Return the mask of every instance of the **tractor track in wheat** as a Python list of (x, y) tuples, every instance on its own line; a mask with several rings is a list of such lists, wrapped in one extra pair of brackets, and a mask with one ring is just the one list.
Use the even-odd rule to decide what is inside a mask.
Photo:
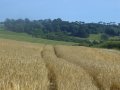
[(48, 77), (49, 83), (48, 90), (58, 90), (57, 85), (56, 76), (53, 69), (50, 68), (48, 63), (47, 63), (45, 58), (44, 57), (44, 48), (47, 46), (44, 46), (42, 51), (41, 52), (41, 56), (43, 59), (46, 67), (48, 71)]
[[(58, 75), (60, 74), (56, 74), (54, 68), (55, 70), (55, 67), (51, 65), (56, 61), (55, 60), (51, 61), (53, 60), (49, 61), (48, 59), (49, 57), (50, 59), (49, 54), (44, 53), (48, 51), (49, 53), (49, 49), (45, 48), (48, 46), (44, 46), (42, 51), (41, 54), (42, 57), (45, 63), (46, 67), (48, 71), (48, 74), (49, 86), (48, 90), (62, 90), (57, 88), (59, 88), (57, 79), (59, 79), (56, 77), (60, 77)], [(52, 48), (52, 52), (51, 57), (54, 57), (60, 60), (62, 60), (63, 64), (65, 62), (66, 63), (70, 63), (68, 64), (75, 66), (73, 64), (62, 58), (58, 56), (56, 50), (55, 51), (55, 46), (51, 46)], [(88, 77), (90, 77), (91, 78), (90, 83), (91, 83), (94, 85), (92, 86), (96, 88), (94, 89), (93, 87), (93, 90), (101, 90), (98, 88), (100, 87), (98, 83), (97, 81), (96, 83), (96, 81), (93, 77), (88, 75)], [(80, 68), (79, 72), (82, 68), (83, 72), (85, 72), (87, 74), (88, 74), (86, 70), (83, 69), (85, 68), (78, 66), (77, 70), (79, 68)], [(72, 73), (68, 71), (71, 75)], [(69, 83), (72, 83), (68, 81), (66, 81)], [(59, 61), (57, 60), (56, 60), (57, 63)], [(62, 79), (61, 82), (63, 82)], [(74, 82), (77, 83), (77, 81)], [(80, 89), (78, 88), (77, 88), (78, 90)], [(71, 68), (73, 67), (68, 67)], [(74, 87), (76, 87), (75, 85)], [(74, 75), (73, 76), (74, 78)]]

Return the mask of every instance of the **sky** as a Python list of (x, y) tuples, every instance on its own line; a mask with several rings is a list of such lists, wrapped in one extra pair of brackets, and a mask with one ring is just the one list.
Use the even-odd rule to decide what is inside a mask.
[(71, 21), (76, 21), (93, 22), (97, 22), (101, 21), (106, 22), (120, 22), (120, 0), (0, 0), (0, 21), (2, 21), (6, 19), (6, 18), (17, 19), (22, 18), (20, 19), (28, 18), (32, 20), (47, 19), (52, 19), (61, 18), (62, 20)]

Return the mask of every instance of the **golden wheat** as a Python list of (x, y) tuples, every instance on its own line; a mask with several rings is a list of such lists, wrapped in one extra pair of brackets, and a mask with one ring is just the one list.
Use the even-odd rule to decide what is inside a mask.
[(63, 59), (59, 58), (56, 57), (54, 50), (52, 46), (46, 46), (42, 53), (47, 65), (47, 66), (50, 70), (48, 71), (53, 71), (50, 73), (54, 73), (55, 80), (56, 84), (56, 88), (58, 89), (50, 89), (53, 90), (98, 90), (98, 89), (94, 84), (92, 81), (93, 81), (93, 78), (89, 76), (89, 74), (80, 67), (75, 66), (74, 64), (68, 62)]
[(110, 50), (102, 49), (91, 48), (83, 47), (78, 47), (68, 46), (70, 47), (64, 46), (56, 46), (55, 48), (57, 56), (61, 58), (63, 58), (67, 60), (69, 62), (76, 64), (77, 66), (81, 66), (82, 67), (93, 77), (95, 81), (98, 85), (98, 87), (102, 89), (103, 90), (116, 90), (116, 88), (120, 90), (120, 53), (117, 53), (119, 52), (112, 50), (115, 52), (108, 51)]
[(41, 57), (40, 52), (42, 50), (42, 46), (41, 46), (37, 48), (35, 47), (36, 45), (33, 46), (32, 44), (22, 42), (12, 41), (4, 40), (0, 40), (0, 90), (48, 90), (48, 80), (47, 75), (48, 77), (48, 72), (45, 66), (45, 64)]
[(61, 46), (63, 45), (55, 46), (47, 45), (35, 44), (23, 42), (14, 41), (12, 40), (0, 39), (0, 90), (120, 90), (120, 52), (115, 50), (101, 49), (84, 47), (76, 46)]

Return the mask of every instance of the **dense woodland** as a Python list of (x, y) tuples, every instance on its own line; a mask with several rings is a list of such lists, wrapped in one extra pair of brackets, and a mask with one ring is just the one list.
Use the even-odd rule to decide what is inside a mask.
[[(70, 41), (80, 43), (90, 43), (90, 40), (86, 39), (87, 38), (88, 38), (90, 34), (101, 34), (101, 42), (105, 40), (107, 40), (108, 37), (119, 36), (120, 36), (120, 24), (117, 24), (113, 22), (107, 23), (103, 22), (93, 23), (87, 23), (80, 21), (71, 22), (67, 21), (64, 21), (59, 18), (58, 19), (50, 20), (52, 19), (38, 20), (20, 19), (14, 20), (16, 19), (7, 19), (1, 24), (3, 24), (5, 29), (9, 31), (17, 32), (22, 33), (26, 33), (32, 36), (32, 37), (41, 38), (56, 40), (65, 41)], [(96, 44), (95, 40), (92, 44)]]

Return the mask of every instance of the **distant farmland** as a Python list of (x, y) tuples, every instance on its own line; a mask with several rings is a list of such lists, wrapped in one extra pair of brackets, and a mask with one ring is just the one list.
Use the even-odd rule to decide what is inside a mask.
[(58, 44), (59, 46), (59, 44), (64, 45), (73, 45), (78, 43), (71, 42), (59, 41), (45, 39), (32, 37), (32, 36), (25, 33), (18, 33), (5, 30), (1, 28), (0, 29), (0, 38), (5, 39), (9, 39), (13, 40), (22, 41), (36, 43), (50, 44), (54, 45)]
[(0, 39), (0, 90), (120, 90), (120, 52), (115, 50), (101, 49), (93, 48), (78, 46), (74, 46), (54, 45), (48, 45), (31, 43), (20, 41), (9, 40), (5, 39)]

